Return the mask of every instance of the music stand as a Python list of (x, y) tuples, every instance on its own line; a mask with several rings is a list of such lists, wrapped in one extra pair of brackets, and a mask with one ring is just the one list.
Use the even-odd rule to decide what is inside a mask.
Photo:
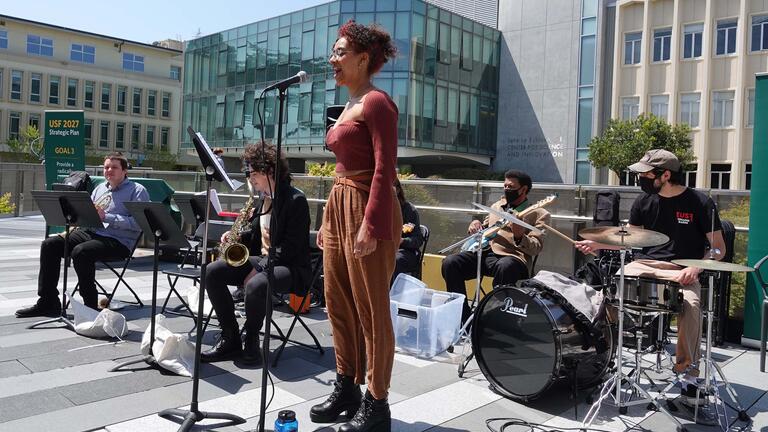
[(152, 347), (155, 340), (155, 319), (157, 288), (157, 279), (159, 263), (160, 241), (164, 242), (166, 246), (181, 248), (189, 247), (189, 243), (174, 221), (165, 205), (159, 202), (136, 202), (126, 202), (125, 206), (141, 228), (145, 236), (153, 238), (154, 244), (153, 271), (150, 328), (150, 335), (149, 354), (141, 358), (124, 362), (110, 369), (110, 373), (116, 371), (125, 366), (143, 362), (153, 367), (159, 367), (153, 354)]
[(89, 194), (84, 191), (41, 191), (30, 191), (48, 226), (64, 226), (64, 264), (61, 309), (61, 316), (37, 322), (26, 328), (31, 329), (44, 324), (55, 322), (63, 322), (69, 329), (74, 330), (74, 323), (67, 317), (66, 310), (67, 281), (69, 262), (69, 242), (70, 228), (74, 226), (87, 228), (104, 226), (100, 217)]
[[(245, 423), (246, 420), (233, 414), (216, 412), (203, 412), (198, 409), (198, 400), (200, 371), (200, 361), (203, 332), (202, 327), (204, 312), (204, 297), (205, 293), (207, 262), (208, 254), (204, 253), (201, 260), (200, 284), (198, 302), (198, 318), (196, 322), (196, 336), (192, 394), (189, 410), (177, 409), (168, 409), (160, 411), (158, 415), (165, 418), (170, 417), (179, 417), (183, 419), (178, 432), (188, 431), (199, 421), (208, 418), (228, 420), (234, 425)], [(191, 126), (188, 126), (187, 131), (193, 143), (206, 175), (206, 213), (204, 221), (205, 226), (202, 244), (202, 250), (207, 252), (208, 233), (211, 205), (211, 190), (213, 181), (225, 182), (234, 191), (243, 184), (229, 178), (223, 168), (217, 161), (209, 146), (202, 135), (194, 130)]]

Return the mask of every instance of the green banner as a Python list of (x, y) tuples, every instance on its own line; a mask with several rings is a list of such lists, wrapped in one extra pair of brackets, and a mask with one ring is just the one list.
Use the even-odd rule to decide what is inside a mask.
[(50, 110), (45, 112), (44, 133), (46, 177), (46, 185), (49, 190), (52, 184), (56, 182), (58, 175), (67, 175), (72, 171), (80, 171), (85, 169), (84, 140), (84, 111), (76, 111)]
[[(748, 265), (753, 266), (764, 256), (768, 254), (768, 226), (765, 222), (768, 217), (768, 202), (765, 198), (768, 193), (768, 75), (763, 74), (756, 77), (755, 105), (752, 156), (752, 171), (748, 249)], [(763, 294), (755, 275), (751, 272), (747, 278), (747, 287), (745, 295), (744, 316), (744, 331), (743, 338), (753, 340), (744, 342), (750, 345), (755, 345), (760, 339), (760, 332), (761, 314)]]

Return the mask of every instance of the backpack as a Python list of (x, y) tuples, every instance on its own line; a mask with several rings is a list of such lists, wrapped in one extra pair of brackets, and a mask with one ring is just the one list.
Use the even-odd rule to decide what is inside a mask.
[(593, 217), (594, 226), (619, 226), (619, 214), (620, 196), (618, 192), (610, 190), (605, 190), (597, 192), (595, 206)]
[(91, 180), (89, 174), (85, 171), (73, 171), (60, 183), (55, 183), (51, 186), (53, 190), (84, 191), (88, 191)]

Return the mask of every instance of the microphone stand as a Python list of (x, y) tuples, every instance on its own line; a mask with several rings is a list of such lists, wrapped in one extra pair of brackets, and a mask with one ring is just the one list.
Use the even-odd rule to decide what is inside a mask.
[[(267, 380), (269, 373), (270, 362), (269, 360), (270, 352), (269, 348), (273, 308), (272, 303), (272, 293), (275, 281), (274, 276), (274, 260), (276, 249), (275, 242), (271, 241), (268, 249), (266, 270), (267, 280), (267, 287), (265, 299), (264, 338), (262, 348), (263, 369), (262, 374), (258, 429), (259, 432), (265, 432), (265, 422), (267, 387)], [(270, 236), (278, 232), (279, 196), (280, 172), (280, 162), (282, 143), (282, 130), (286, 87), (280, 86), (278, 92), (279, 106), (275, 165), (274, 170), (274, 187), (272, 193), (272, 215), (270, 219)]]

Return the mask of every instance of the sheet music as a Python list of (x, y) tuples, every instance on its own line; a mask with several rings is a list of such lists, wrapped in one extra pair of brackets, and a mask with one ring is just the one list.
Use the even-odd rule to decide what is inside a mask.
[[(215, 188), (212, 188), (211, 191), (210, 198), (211, 203), (218, 215), (222, 212), (222, 207), (219, 200), (217, 192)], [(197, 195), (204, 195), (207, 193), (204, 191), (194, 194)]]

